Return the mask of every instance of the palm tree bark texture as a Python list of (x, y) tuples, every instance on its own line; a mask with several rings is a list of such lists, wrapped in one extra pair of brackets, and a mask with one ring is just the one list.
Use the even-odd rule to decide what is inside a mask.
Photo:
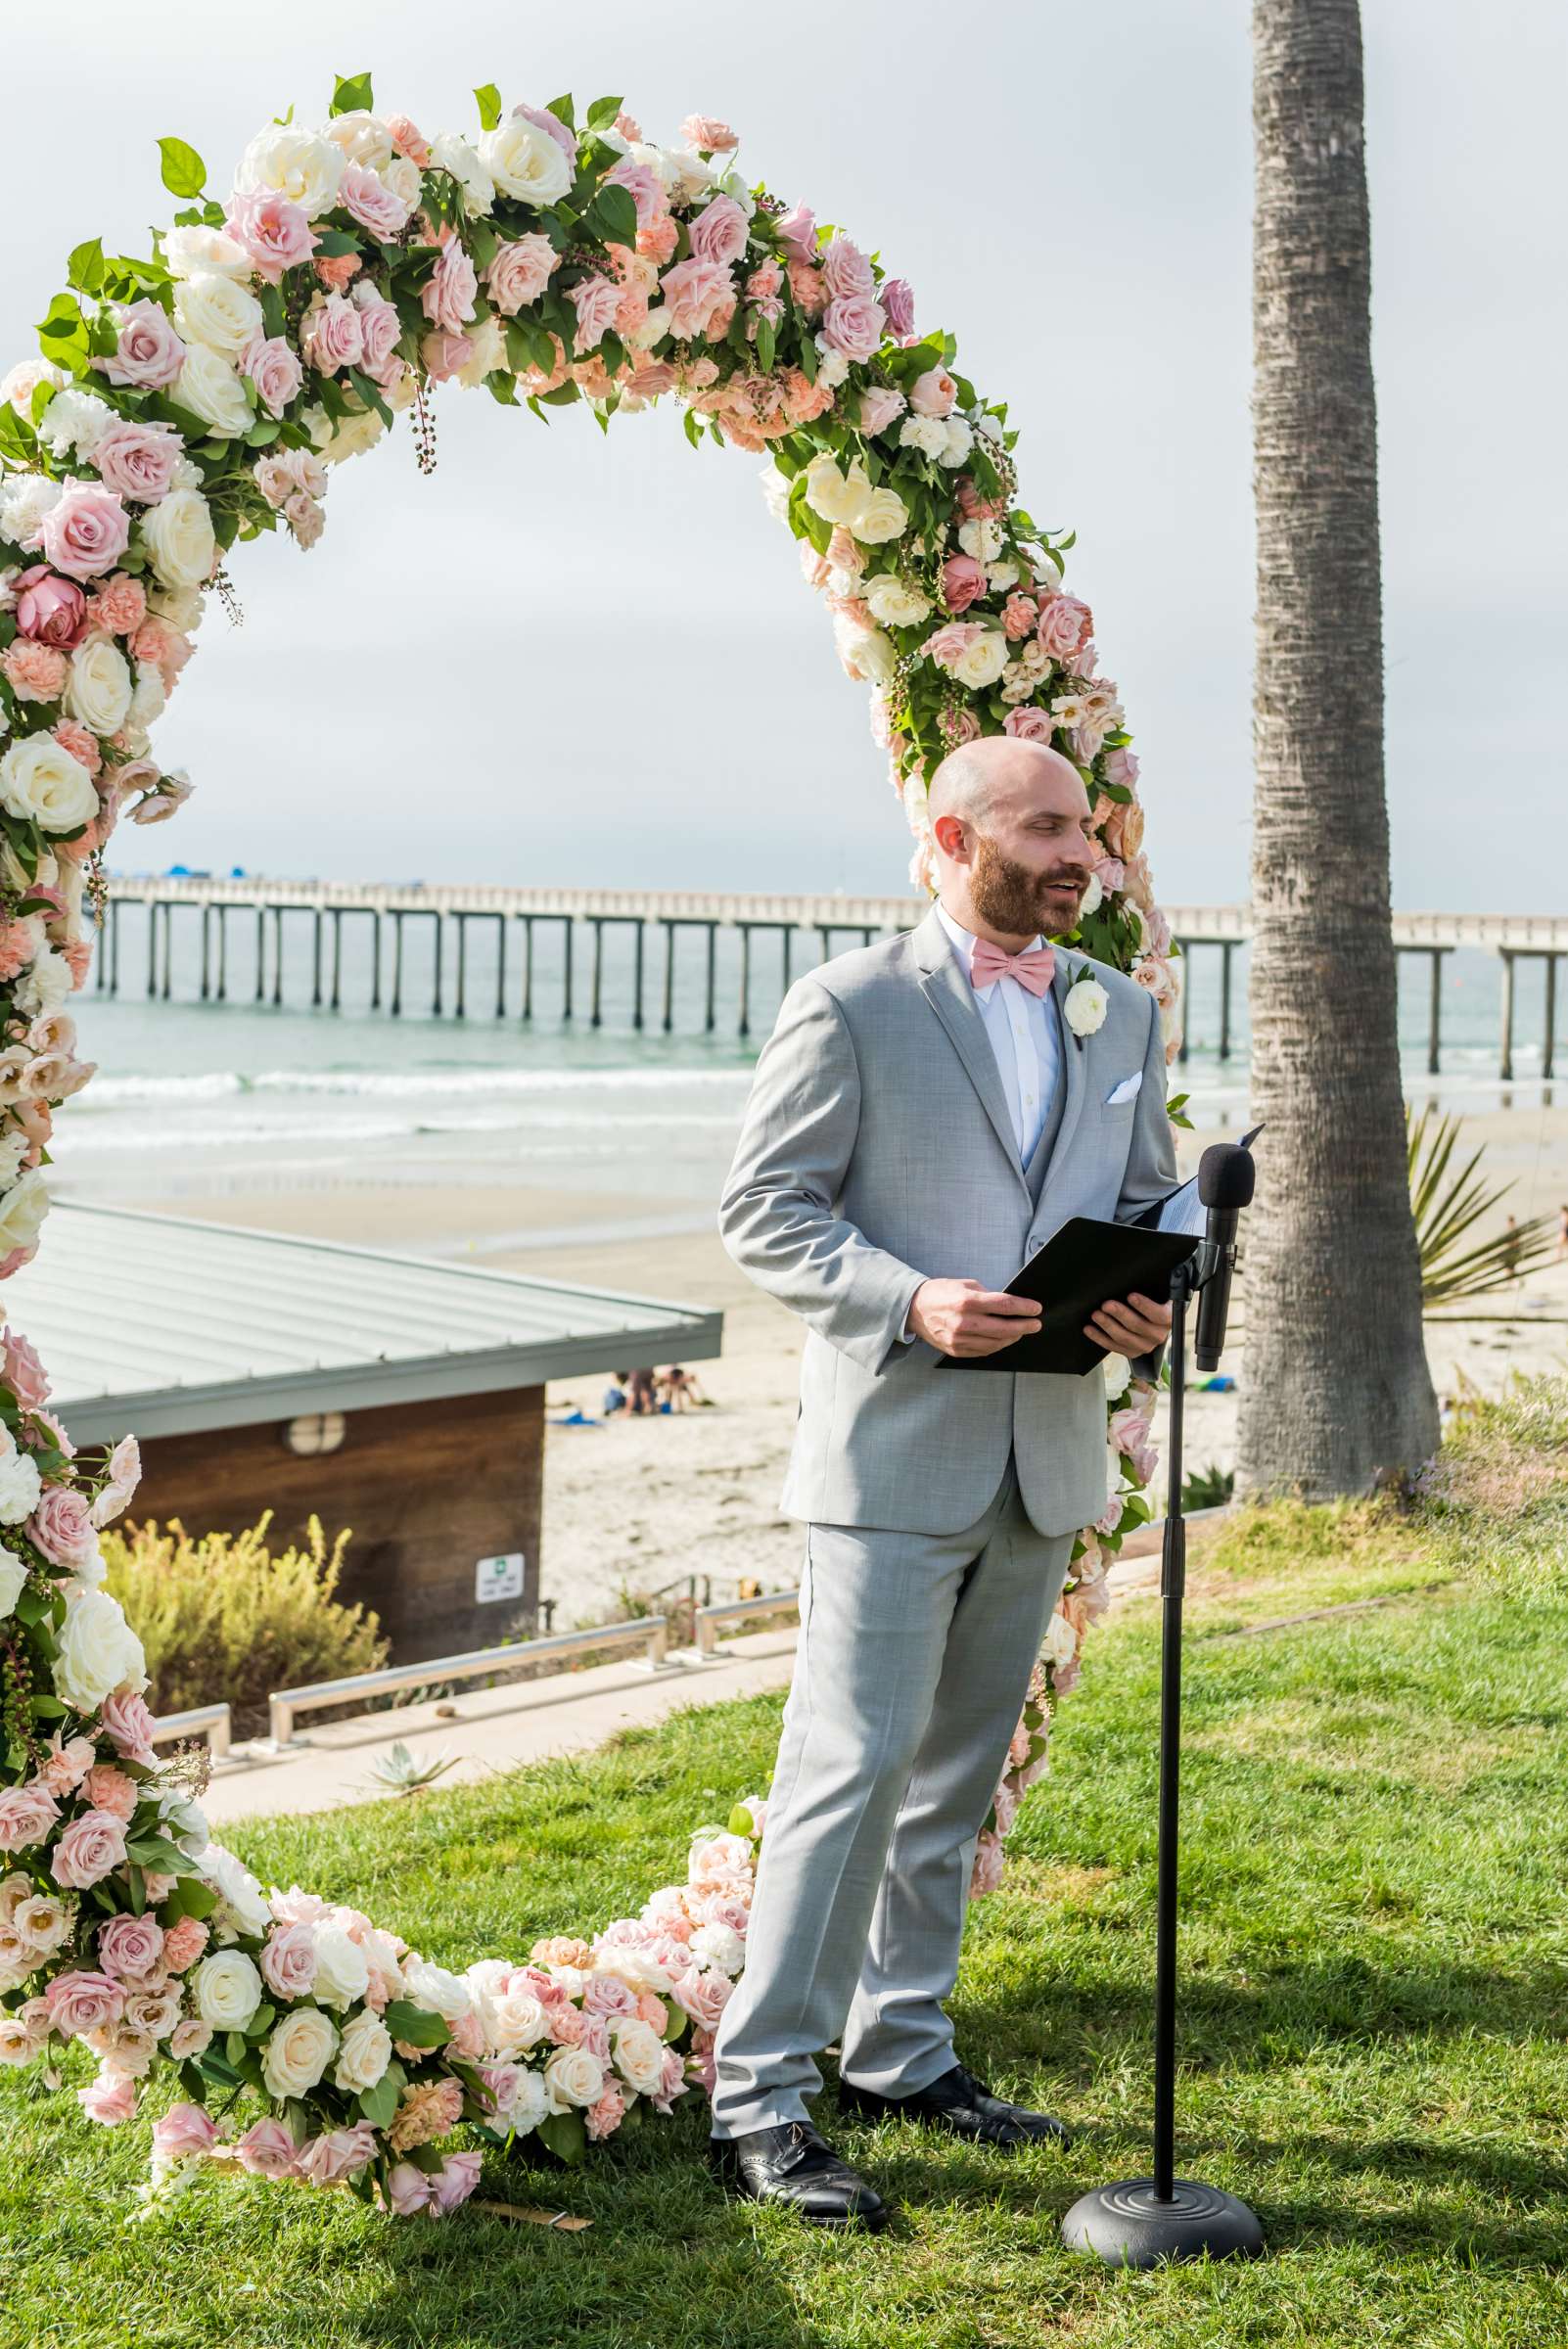
[(1255, 0), (1254, 471), (1257, 559), (1251, 1003), (1253, 1110), (1264, 1120), (1258, 1207), (1245, 1224), (1247, 1341), (1237, 1480), (1241, 1492), (1296, 1491), (1312, 1498), (1360, 1493), (1411, 1474), (1436, 1450), (1437, 1410), (1423, 1345), (1419, 1266), (1407, 1178), (1384, 779), (1382, 642), (1375, 399), (1370, 351), (1370, 237), (1363, 145), (1363, 80), (1359, 0)]

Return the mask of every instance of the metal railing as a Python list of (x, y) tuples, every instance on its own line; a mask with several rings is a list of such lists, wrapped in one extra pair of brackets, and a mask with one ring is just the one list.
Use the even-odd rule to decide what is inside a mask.
[(152, 1739), (155, 1744), (182, 1737), (204, 1735), (214, 1759), (227, 1758), (231, 1753), (232, 1732), (231, 1710), (228, 1702), (218, 1702), (157, 1718), (153, 1723)]
[(717, 1603), (699, 1610), (695, 1618), (695, 1639), (698, 1652), (704, 1659), (715, 1655), (720, 1626), (731, 1625), (764, 1615), (799, 1610), (799, 1589), (790, 1589)]
[(510, 1670), (553, 1656), (633, 1647), (643, 1647), (648, 1670), (666, 1668), (669, 1632), (668, 1617), (655, 1615), (626, 1623), (591, 1627), (507, 1645), (379, 1670), (269, 1694), (269, 1744), (275, 1748), (296, 1742), (295, 1720), (300, 1713), (349, 1703), (363, 1697)]

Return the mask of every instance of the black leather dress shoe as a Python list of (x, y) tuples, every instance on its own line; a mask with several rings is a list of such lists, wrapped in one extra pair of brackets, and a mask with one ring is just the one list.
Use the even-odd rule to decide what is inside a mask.
[(870, 2186), (835, 2154), (810, 2125), (793, 2122), (709, 2142), (711, 2163), (733, 2191), (746, 2198), (793, 2207), (807, 2222), (832, 2229), (863, 2226), (874, 2233), (887, 2225), (889, 2210)]
[(1066, 2145), (1070, 2134), (1059, 2120), (994, 2096), (961, 2065), (956, 2064), (939, 2078), (906, 2097), (889, 2097), (840, 2079), (838, 2095), (841, 2110), (870, 2119), (900, 2116), (946, 2129), (956, 2135), (1005, 2148), (1039, 2141)]

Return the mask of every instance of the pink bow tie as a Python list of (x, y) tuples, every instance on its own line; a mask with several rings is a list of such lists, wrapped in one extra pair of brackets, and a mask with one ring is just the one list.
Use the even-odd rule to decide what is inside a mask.
[(979, 937), (974, 947), (970, 969), (971, 986), (978, 990), (1004, 975), (1012, 976), (1033, 995), (1041, 998), (1052, 983), (1055, 961), (1054, 950), (1048, 946), (1032, 948), (1010, 955), (992, 942)]

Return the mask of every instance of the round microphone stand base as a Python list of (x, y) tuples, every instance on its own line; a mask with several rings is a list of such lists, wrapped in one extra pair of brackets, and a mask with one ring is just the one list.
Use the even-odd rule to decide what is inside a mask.
[(1148, 2270), (1166, 2261), (1262, 2256), (1265, 2246), (1261, 2226), (1252, 2208), (1228, 2193), (1196, 2181), (1175, 2178), (1170, 2199), (1158, 2198), (1154, 2179), (1146, 2178), (1111, 2184), (1084, 2194), (1062, 2221), (1062, 2239), (1068, 2248), (1094, 2253), (1109, 2266)]

